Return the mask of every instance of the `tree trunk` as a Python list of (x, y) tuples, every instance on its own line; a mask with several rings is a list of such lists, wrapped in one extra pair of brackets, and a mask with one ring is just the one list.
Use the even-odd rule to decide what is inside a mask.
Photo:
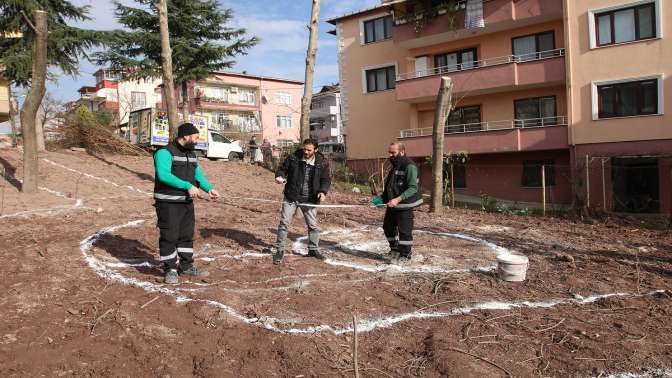
[(44, 124), (46, 123), (43, 117), (38, 116), (35, 123), (36, 139), (37, 151), (40, 152), (44, 152), (45, 150)]
[(452, 80), (448, 77), (442, 77), (436, 105), (433, 128), (433, 147), (432, 166), (433, 170), (432, 175), (433, 179), (432, 194), (432, 201), (430, 207), (430, 212), (440, 214), (443, 209), (443, 176), (444, 130), (448, 116), (452, 107)]
[(167, 0), (159, 0), (157, 6), (159, 13), (162, 57), (163, 87), (164, 85), (164, 97), (161, 101), (165, 101), (168, 115), (169, 127), (169, 136), (171, 140), (175, 138), (177, 134), (178, 120), (178, 115), (173, 76), (172, 59), (172, 53), (169, 36), (168, 21)]
[(10, 121), (12, 136), (12, 147), (17, 147), (18, 143), (18, 132), (16, 124), (16, 115), (17, 115), (13, 97), (11, 90), (11, 81), (8, 85), (9, 110)]
[(38, 168), (37, 137), (35, 124), (37, 112), (46, 90), (45, 86), (47, 63), (47, 44), (48, 34), (46, 13), (41, 10), (36, 10), (34, 19), (36, 36), (34, 44), (31, 86), (23, 105), (21, 109), (21, 121), (24, 145), (24, 156), (23, 179), (22, 191), (25, 193), (35, 193), (38, 189)]
[(304, 140), (310, 137), (310, 110), (312, 99), (312, 91), (314, 79), (315, 62), (317, 50), (318, 28), (320, 9), (320, 0), (312, 0), (312, 9), (310, 25), (310, 35), (307, 53), (305, 74), (304, 93), (303, 99), (302, 99), (300, 135), (302, 140)]

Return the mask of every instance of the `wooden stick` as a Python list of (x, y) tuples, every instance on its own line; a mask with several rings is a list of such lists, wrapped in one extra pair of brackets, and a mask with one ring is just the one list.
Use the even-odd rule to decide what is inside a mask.
[(143, 309), (149, 305), (150, 304), (157, 300), (160, 296), (157, 296), (155, 297), (141, 306), (140, 308)]
[(561, 324), (567, 319), (565, 318), (564, 318), (559, 321), (559, 322), (552, 326), (540, 329), (533, 331), (538, 333), (540, 332), (544, 332), (555, 328)]
[(107, 311), (97, 318), (96, 318), (91, 327), (90, 334), (91, 335), (93, 335), (95, 328), (98, 322), (108, 314), (114, 310), (111, 308), (107, 310)]
[(357, 323), (357, 319), (356, 314), (353, 313), (353, 359), (355, 378), (359, 378), (360, 377), (359, 373), (358, 360), (358, 340)]
[(468, 355), (478, 359), (487, 363), (501, 370), (507, 374), (507, 376), (512, 377), (513, 375), (507, 370), (501, 366), (489, 360), (479, 356), (463, 350), (456, 348), (451, 347), (447, 347), (447, 349), (448, 349)]

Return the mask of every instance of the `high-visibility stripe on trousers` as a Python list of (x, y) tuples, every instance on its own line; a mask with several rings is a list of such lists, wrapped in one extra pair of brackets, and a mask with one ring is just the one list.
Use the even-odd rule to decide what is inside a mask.
[(155, 204), (157, 215), (157, 226), (160, 230), (159, 248), (160, 256), (160, 262), (163, 263), (165, 269), (177, 269), (178, 257), (181, 270), (187, 270), (193, 265), (193, 242), (195, 222), (194, 206), (192, 202), (188, 203), (157, 202)]
[(401, 256), (407, 257), (411, 256), (413, 241), (412, 233), (414, 221), (414, 214), (412, 209), (397, 210), (388, 208), (386, 211), (384, 219), (383, 228), (386, 237), (392, 250), (398, 251)]

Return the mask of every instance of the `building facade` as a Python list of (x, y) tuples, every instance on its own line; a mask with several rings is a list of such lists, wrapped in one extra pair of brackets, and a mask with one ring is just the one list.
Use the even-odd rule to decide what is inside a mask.
[(343, 132), (341, 114), (340, 90), (338, 86), (324, 86), (320, 92), (313, 95), (311, 104), (310, 125), (310, 134), (312, 138), (317, 139), (320, 143), (325, 142), (344, 143), (345, 136)]
[(3, 78), (0, 71), (0, 123), (3, 122), (8, 121), (10, 117), (9, 88), (9, 84), (7, 80)]
[[(672, 14), (672, 7), (658, 0), (539, 0), (399, 1), (384, 1), (377, 7), (329, 20), (336, 26), (344, 124), (348, 131), (347, 154), (352, 167), (364, 167), (384, 156), (389, 141), (404, 141), (408, 155), (421, 163), (432, 153), (432, 127), (441, 76), (451, 77), (453, 85), (453, 109), (444, 128), (444, 148), (447, 153), (466, 153), (467, 164), (452, 167), (457, 196), (472, 201), (485, 194), (494, 198), (521, 203), (537, 204), (544, 198), (556, 205), (585, 205), (623, 212), (669, 212), (672, 204), (671, 172), (672, 126), (664, 112), (666, 103), (664, 92), (671, 87), (667, 77), (672, 69), (668, 20)], [(429, 184), (429, 165), (422, 164), (422, 183)]]
[(160, 102), (160, 93), (156, 93), (155, 88), (161, 84), (161, 79), (122, 80), (121, 72), (105, 69), (101, 69), (93, 73), (97, 84), (94, 86), (84, 86), (79, 89), (80, 98), (75, 102), (74, 106), (86, 106), (91, 112), (102, 111), (108, 111), (114, 115), (114, 122), (123, 125), (127, 123), (129, 116), (132, 111), (154, 106), (158, 102)]
[(245, 73), (213, 72), (207, 79), (187, 84), (188, 102), (182, 101), (181, 91), (176, 89), (180, 106), (187, 104), (189, 113), (206, 117), (210, 128), (237, 138), (247, 138), (253, 135), (257, 136), (259, 144), (264, 138), (274, 145), (289, 145), (299, 141), (300, 133), (300, 113), (303, 82), (251, 75)]

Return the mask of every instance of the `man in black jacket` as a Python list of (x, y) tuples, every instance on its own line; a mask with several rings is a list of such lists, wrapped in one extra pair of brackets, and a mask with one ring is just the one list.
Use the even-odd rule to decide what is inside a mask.
[(324, 261), (325, 257), (319, 252), (319, 231), (317, 227), (317, 208), (309, 205), (318, 204), (325, 199), (331, 184), (330, 172), (328, 162), (318, 150), (318, 142), (313, 139), (306, 139), (303, 143), (303, 148), (298, 150), (293, 154), (287, 157), (276, 173), (276, 183), (285, 184), (284, 191), (284, 198), (281, 213), (281, 218), (277, 234), (277, 251), (273, 258), (273, 264), (280, 264), (283, 258), (289, 226), (297, 209), (300, 208), (304, 216), (308, 230), (309, 246), (309, 255)]
[(419, 181), (417, 167), (413, 161), (405, 156), (405, 146), (401, 143), (397, 142), (390, 144), (388, 152), (392, 168), (386, 178), (382, 199), (387, 207), (384, 219), (383, 229), (390, 246), (389, 262), (394, 263), (402, 259), (406, 261), (410, 260), (413, 241), (412, 235), (414, 219), (413, 209), (421, 205), (423, 201), (418, 188)]

